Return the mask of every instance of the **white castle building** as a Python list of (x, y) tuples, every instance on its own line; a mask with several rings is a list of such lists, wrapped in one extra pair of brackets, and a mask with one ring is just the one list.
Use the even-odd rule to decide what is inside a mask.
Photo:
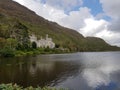
[(33, 36), (30, 36), (30, 41), (32, 42), (36, 42), (37, 46), (37, 47), (48, 48), (46, 47), (53, 48), (55, 47), (55, 44), (52, 40), (52, 38), (49, 38), (47, 34), (45, 39), (42, 38), (42, 36), (40, 40), (37, 40), (37, 37), (35, 35), (31, 35)]

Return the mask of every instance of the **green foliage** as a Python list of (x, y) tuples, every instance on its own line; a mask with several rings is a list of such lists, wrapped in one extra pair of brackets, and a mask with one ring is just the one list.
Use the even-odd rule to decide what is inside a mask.
[(37, 46), (36, 42), (32, 42), (32, 48), (35, 49), (37, 48)]
[(33, 50), (33, 55), (36, 55), (41, 54), (41, 50), (40, 52), (38, 49), (34, 49), (36, 50)]
[(5, 47), (6, 39), (2, 38), (0, 38), (0, 49), (4, 48)]
[(15, 51), (13, 49), (7, 48), (3, 48), (5, 49), (1, 49), (0, 52), (0, 56), (7, 57), (11, 57), (15, 56), (15, 52), (14, 54)]
[(17, 45), (17, 43), (18, 43), (16, 39), (10, 38), (9, 37), (6, 41), (6, 47), (13, 49), (15, 49)]
[(24, 43), (23, 46), (22, 44), (23, 50), (30, 50), (30, 47), (28, 43)]
[(40, 88), (42, 87), (33, 88), (32, 86), (25, 88), (21, 87), (16, 84), (12, 85), (14, 84), (0, 84), (0, 90), (69, 90), (67, 89), (59, 88), (59, 89), (50, 87), (46, 87)]
[(18, 43), (16, 47), (16, 50), (28, 51), (31, 50), (29, 43), (27, 44), (28, 43), (24, 44)]
[(28, 51), (27, 50), (26, 55), (33, 55), (35, 53), (32, 51)]
[(8, 84), (1, 84), (0, 86), (0, 90), (22, 90), (22, 87), (19, 86), (15, 84), (16, 85)]
[(16, 51), (15, 52), (15, 56), (25, 56), (27, 54), (25, 52), (18, 50)]
[(24, 29), (26, 34), (27, 32), (26, 31), (28, 28), (24, 25), (18, 21), (19, 22), (14, 25), (15, 28)]
[(23, 47), (21, 43), (18, 43), (16, 47), (16, 50), (23, 50)]
[(48, 52), (52, 50), (48, 47), (43, 50), (46, 52)]
[(55, 44), (55, 48), (59, 48), (61, 46), (59, 44)]

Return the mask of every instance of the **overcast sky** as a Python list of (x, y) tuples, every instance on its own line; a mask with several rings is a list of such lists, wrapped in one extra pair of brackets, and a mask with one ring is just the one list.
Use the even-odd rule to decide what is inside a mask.
[(119, 26), (120, 22), (120, 0), (13, 0), (23, 5), (32, 10), (37, 14), (51, 21), (57, 22), (59, 24), (66, 27), (71, 28), (79, 32), (85, 36), (93, 36), (102, 38), (112, 45), (116, 45), (120, 46), (120, 24)]

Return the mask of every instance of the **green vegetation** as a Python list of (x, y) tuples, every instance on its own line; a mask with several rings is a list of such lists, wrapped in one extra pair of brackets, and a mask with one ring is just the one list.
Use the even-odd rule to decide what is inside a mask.
[(28, 51), (26, 50), (16, 50), (14, 54), (16, 56), (21, 56), (32, 55), (45, 54), (52, 54), (57, 53), (55, 54), (64, 53), (71, 53), (69, 52), (70, 51), (57, 49), (53, 48), (55, 49), (45, 48), (38, 48), (36, 49), (32, 49)]
[(58, 89), (50, 87), (46, 87), (40, 88), (42, 87), (33, 88), (32, 86), (25, 88), (19, 86), (15, 84), (14, 85), (12, 84), (0, 84), (0, 90), (67, 90), (69, 89), (64, 89), (62, 88)]
[[(33, 12), (24, 7), (17, 3), (12, 1), (13, 0), (1, 0), (0, 3), (0, 56), (6, 56), (4, 57), (14, 56), (29, 55), (38, 54), (57, 53), (73, 52), (88, 51), (115, 51), (120, 50), (120, 48), (115, 46), (111, 46), (108, 44), (103, 40), (99, 38), (92, 37), (88, 37), (86, 38), (79, 33), (71, 29), (66, 28), (59, 25), (57, 23), (48, 21), (37, 15)], [(56, 44), (54, 49), (44, 48), (37, 48), (36, 43), (34, 42), (31, 43), (29, 37), (29, 36), (33, 34), (35, 34), (39, 40), (40, 39), (42, 35), (43, 39), (47, 33), (51, 37), (55, 43)]]
[(37, 47), (37, 46), (36, 42), (32, 42), (32, 48), (36, 49)]

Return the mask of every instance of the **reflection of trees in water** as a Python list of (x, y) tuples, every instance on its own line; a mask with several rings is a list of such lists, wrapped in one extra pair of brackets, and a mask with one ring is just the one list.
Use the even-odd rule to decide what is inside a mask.
[(69, 77), (73, 77), (77, 75), (81, 69), (80, 70), (81, 66), (80, 63), (69, 61), (56, 61), (40, 62), (39, 60), (35, 60), (35, 56), (34, 58), (29, 58), (27, 57), (23, 59), (19, 58), (16, 59), (18, 60), (12, 60), (11, 58), (11, 61), (2, 60), (0, 63), (1, 64), (0, 67), (0, 83), (9, 83), (11, 82), (16, 83), (25, 87), (30, 85), (35, 86), (39, 85), (42, 86), (49, 85), (53, 86), (63, 81)]
[(10, 82), (21, 84), (19, 83), (26, 84), (28, 77), (27, 73), (29, 73), (28, 70), (29, 70), (29, 66), (28, 61), (26, 61), (24, 60), (23, 62), (22, 58), (13, 58), (15, 59), (11, 58), (7, 58), (3, 59), (0, 63), (0, 83), (12, 83)]

